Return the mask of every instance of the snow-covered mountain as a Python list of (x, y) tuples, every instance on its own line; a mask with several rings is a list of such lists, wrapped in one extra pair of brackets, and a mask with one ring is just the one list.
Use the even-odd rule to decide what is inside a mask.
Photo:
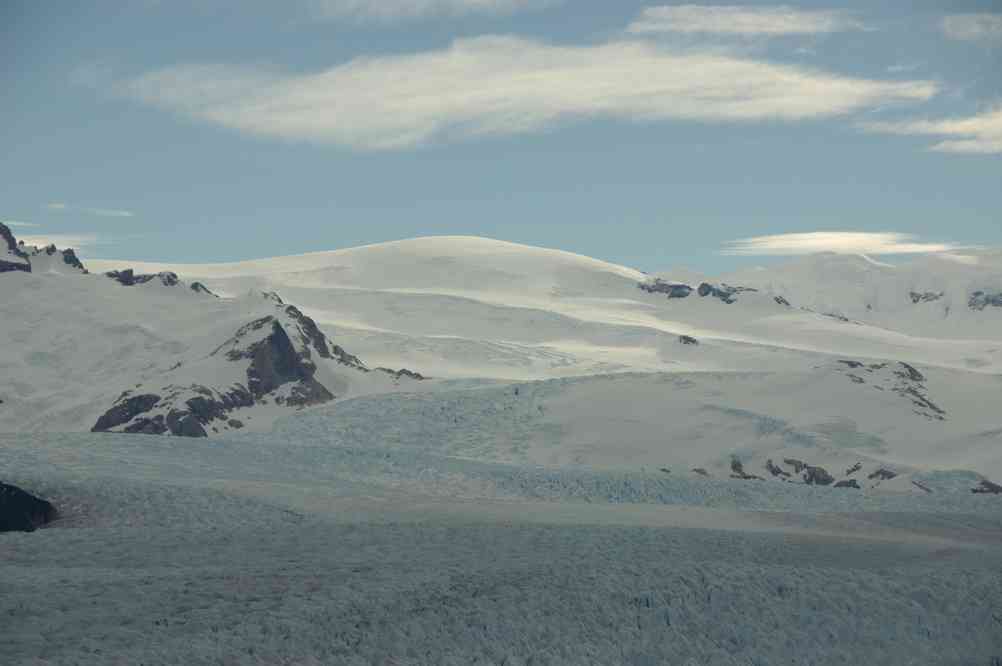
[(0, 431), (113, 431), (200, 436), (234, 430), (267, 428), (280, 415), (351, 395), (393, 390), (419, 376), (415, 373), (373, 372), (360, 360), (335, 343), (306, 314), (274, 293), (249, 292), (231, 299), (220, 299), (201, 283), (186, 283), (171, 272), (137, 273), (130, 269), (89, 274), (72, 251), (18, 245), (6, 227), (0, 226), (16, 264), (26, 267), (5, 272), (0, 280), (0, 377)]
[[(962, 468), (967, 484), (1002, 476), (1002, 343), (1002, 308), (995, 305), (1002, 288), (1002, 254), (985, 252), (929, 257), (897, 267), (857, 256), (821, 255), (714, 279), (685, 272), (654, 275), (569, 253), (480, 238), (437, 237), (231, 264), (181, 265), (89, 260), (92, 276), (13, 272), (3, 277), (2, 334), (16, 344), (4, 346), (4, 366), (15, 379), (3, 387), (0, 430), (100, 429), (208, 435), (234, 430), (267, 430), (279, 416), (336, 400), (335, 408), (317, 411), (324, 422), (344, 420), (370, 443), (396, 431), (400, 442), (490, 461), (621, 470), (666, 468), (676, 473), (797, 482), (920, 490), (926, 474)], [(408, 373), (368, 372), (359, 357), (381, 367), (414, 368), (439, 380), (411, 383)], [(400, 390), (423, 392), (423, 398), (386, 396)]]

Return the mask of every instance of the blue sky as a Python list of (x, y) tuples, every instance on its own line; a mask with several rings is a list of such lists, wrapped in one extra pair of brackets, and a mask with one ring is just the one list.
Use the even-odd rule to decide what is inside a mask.
[(471, 234), (570, 250), (648, 270), (680, 265), (715, 271), (823, 248), (893, 255), (971, 245), (1002, 245), (1002, 6), (997, 2), (912, 2), (905, 14), (900, 3), (673, 5), (654, 2), (561, 0), (214, 0), (43, 2), (13, 0), (0, 7), (0, 69), (3, 79), (0, 220), (14, 223), (17, 235), (79, 246), (84, 257), (191, 262), (241, 259), (330, 249), (422, 235)]

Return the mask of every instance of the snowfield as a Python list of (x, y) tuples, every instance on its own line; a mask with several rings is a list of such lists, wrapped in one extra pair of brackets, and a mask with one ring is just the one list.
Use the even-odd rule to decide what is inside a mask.
[(61, 664), (611, 665), (929, 664), (991, 666), (1002, 664), (1002, 495), (991, 492), (1002, 476), (1002, 255), (984, 249), (893, 266), (862, 257), (823, 255), (715, 279), (677, 270), (654, 275), (564, 252), (476, 238), (446, 236), (233, 264), (185, 266), (85, 260), (88, 275), (72, 253), (9, 244), (0, 265), (0, 479), (54, 503), (60, 518), (36, 533), (0, 533), (0, 664)]

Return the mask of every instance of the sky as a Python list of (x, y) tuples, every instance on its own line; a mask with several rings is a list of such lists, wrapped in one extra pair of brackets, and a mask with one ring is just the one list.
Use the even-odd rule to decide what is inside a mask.
[(27, 241), (77, 247), (82, 257), (178, 262), (228, 261), (318, 251), (427, 235), (476, 235), (572, 251), (650, 271), (683, 265), (712, 273), (825, 249), (894, 257), (971, 246), (1002, 246), (1002, 2), (664, 4), (629, 0), (99, 0), (84, 3), (8, 0), (0, 5), (0, 146), (0, 219)]

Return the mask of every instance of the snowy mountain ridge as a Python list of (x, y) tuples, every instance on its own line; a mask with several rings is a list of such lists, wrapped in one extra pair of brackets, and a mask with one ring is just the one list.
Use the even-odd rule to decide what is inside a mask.
[(273, 293), (248, 293), (238, 298), (220, 299), (199, 282), (188, 284), (172, 272), (138, 273), (131, 269), (112, 270), (103, 275), (89, 273), (72, 251), (18, 245), (9, 230), (0, 224), (0, 230), (23, 267), (9, 271), (0, 282), (0, 334), (8, 338), (0, 364), (8, 381), (0, 389), (0, 430), (88, 430), (203, 437), (232, 430), (267, 428), (277, 416), (357, 392), (386, 391), (423, 376), (409, 371), (373, 372), (359, 359), (332, 342), (311, 318)]
[[(965, 485), (1002, 476), (1002, 393), (1002, 309), (993, 306), (999, 255), (983, 251), (973, 259), (928, 258), (903, 269), (860, 257), (823, 255), (716, 279), (687, 272), (681, 281), (563, 252), (478, 238), (434, 237), (267, 260), (200, 266), (91, 261), (89, 266), (105, 273), (66, 280), (44, 273), (10, 272), (1, 279), (0, 333), (10, 341), (0, 358), (12, 381), (1, 389), (0, 430), (104, 430), (198, 436), (269, 430), (276, 419), (307, 410), (323, 423), (316, 436), (321, 442), (349, 422), (352, 446), (386, 446), (390, 440), (467, 458), (507, 463), (626, 471), (643, 468), (727, 478), (919, 491), (927, 474), (961, 470)], [(948, 300), (955, 305), (945, 326), (939, 308)], [(398, 368), (416, 368), (439, 379), (421, 383), (422, 375)], [(883, 294), (866, 310), (867, 294)]]

